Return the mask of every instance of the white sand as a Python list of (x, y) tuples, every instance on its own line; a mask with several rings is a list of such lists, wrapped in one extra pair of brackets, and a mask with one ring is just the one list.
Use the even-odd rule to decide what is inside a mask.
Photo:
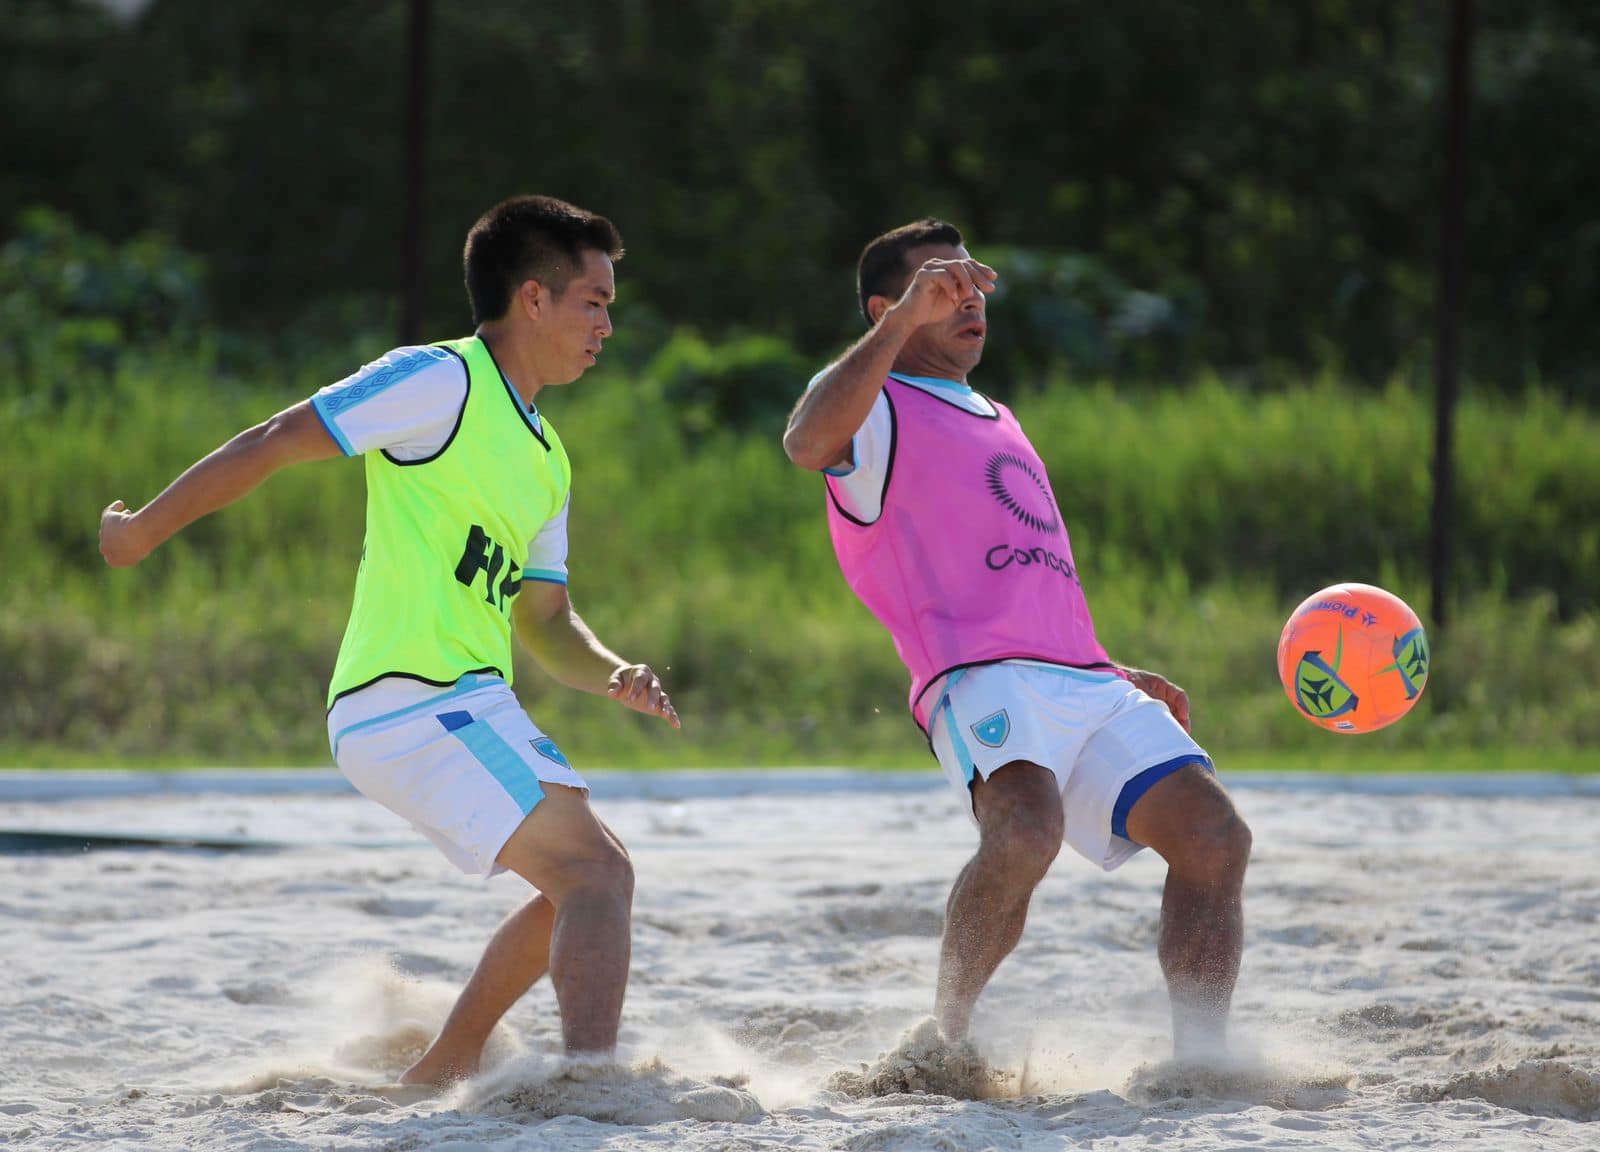
[[(444, 1096), (381, 1089), (428, 1038), (498, 920), (526, 891), (516, 880), (472, 881), (372, 803), (349, 794), (115, 796), (13, 800), (41, 790), (0, 778), (0, 829), (52, 827), (268, 838), (301, 846), (269, 853), (118, 850), (0, 857), (0, 1145), (23, 1148), (434, 1149), (1051, 1149), (1091, 1143), (1098, 1149), (1600, 1149), (1600, 783), (1476, 781), (1450, 795), (1234, 780), (1234, 795), (1256, 832), (1233, 1065), (1191, 1069), (1168, 1064), (1164, 994), (1153, 950), (1162, 866), (1147, 853), (1110, 876), (1065, 853), (1035, 898), (1026, 937), (981, 1001), (974, 1039), (1002, 1083), (1000, 1099), (960, 1100), (913, 1091), (930, 1057), (925, 1029), (945, 896), (975, 832), (931, 769), (924, 778), (664, 777), (604, 781), (596, 805), (631, 848), (637, 869), (634, 970), (625, 1015), (626, 1076), (562, 1069), (550, 987), (543, 983), (510, 1015), (482, 1077)], [(910, 1031), (903, 1059), (873, 1063)], [(869, 1080), (888, 1096), (849, 1094)]]

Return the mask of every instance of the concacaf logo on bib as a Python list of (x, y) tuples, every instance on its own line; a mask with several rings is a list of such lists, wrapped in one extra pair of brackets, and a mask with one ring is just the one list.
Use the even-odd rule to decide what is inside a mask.
[(991, 455), (985, 466), (988, 487), (992, 495), (1020, 522), (1038, 532), (1053, 535), (1060, 527), (1059, 513), (1044, 481), (1025, 460), (1008, 451)]

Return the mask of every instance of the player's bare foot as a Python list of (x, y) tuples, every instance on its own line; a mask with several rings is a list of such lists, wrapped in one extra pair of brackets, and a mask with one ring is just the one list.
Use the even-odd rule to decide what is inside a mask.
[(436, 1056), (431, 1050), (404, 1072), (399, 1079), (400, 1085), (429, 1085), (437, 1087), (447, 1087), (468, 1079), (478, 1072), (477, 1061), (468, 1061), (452, 1057)]

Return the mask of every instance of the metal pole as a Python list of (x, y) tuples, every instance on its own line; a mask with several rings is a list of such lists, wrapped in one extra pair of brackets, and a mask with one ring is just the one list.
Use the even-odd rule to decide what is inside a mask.
[(404, 205), (401, 244), (401, 298), (399, 342), (405, 345), (421, 343), (422, 313), (424, 292), (425, 214), (428, 94), (429, 90), (428, 55), (432, 0), (408, 0), (407, 38), (407, 79), (405, 109)]
[(1470, 102), (1472, 25), (1471, 0), (1452, 0), (1448, 50), (1448, 84), (1443, 122), (1445, 171), (1440, 194), (1440, 235), (1436, 276), (1435, 394), (1435, 430), (1434, 477), (1430, 543), (1432, 624), (1442, 631), (1448, 619), (1453, 545), (1453, 524), (1455, 479), (1453, 449), (1455, 405), (1459, 389), (1464, 265), (1464, 211), (1466, 192), (1466, 126)]

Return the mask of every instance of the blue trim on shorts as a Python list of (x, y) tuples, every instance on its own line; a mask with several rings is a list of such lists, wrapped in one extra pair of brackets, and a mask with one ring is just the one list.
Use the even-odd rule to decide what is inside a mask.
[(1197, 763), (1214, 772), (1214, 767), (1206, 756), (1189, 753), (1145, 769), (1125, 783), (1115, 803), (1112, 816), (1111, 827), (1113, 835), (1134, 843), (1128, 835), (1127, 820), (1134, 806), (1155, 784), (1188, 764)]
[[(933, 715), (943, 714), (953, 753), (964, 773), (967, 786), (971, 787), (976, 777), (976, 764), (960, 735), (950, 700), (950, 691), (966, 676), (967, 669), (957, 669), (947, 675), (943, 690), (933, 710)], [(930, 739), (933, 725), (930, 721)]]
[(941, 708), (945, 717), (947, 734), (958, 763), (962, 769), (968, 788), (972, 786), (976, 777), (976, 764), (960, 735), (951, 706), (946, 696), (941, 702)]
[(521, 581), (526, 582), (533, 581), (559, 584), (564, 586), (568, 584), (568, 578), (566, 574), (549, 570), (524, 568), (520, 577)]
[(476, 673), (468, 673), (462, 677), (452, 689), (415, 704), (352, 724), (340, 730), (333, 737), (333, 755), (337, 758), (339, 742), (350, 733), (415, 712), (435, 707), (444, 701), (496, 682), (502, 682), (499, 677), (484, 676)]
[(509, 744), (486, 722), (472, 719), (470, 713), (459, 711), (439, 714), (437, 718), (442, 726), (461, 742), (490, 773), (517, 805), (524, 815), (530, 813), (543, 797), (544, 793), (533, 770)]

